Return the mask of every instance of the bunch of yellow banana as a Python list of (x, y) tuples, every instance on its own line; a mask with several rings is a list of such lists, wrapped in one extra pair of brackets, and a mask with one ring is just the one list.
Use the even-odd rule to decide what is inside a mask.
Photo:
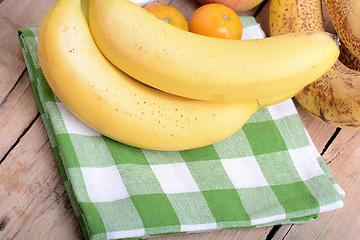
[[(360, 128), (360, 72), (348, 68), (338, 60), (331, 69), (316, 81), (308, 85), (294, 97), (302, 107), (313, 116), (333, 126), (345, 128)], [(322, 0), (271, 0), (269, 14), (269, 23), (271, 36), (275, 36), (295, 32), (312, 31), (325, 31), (323, 19), (322, 4)], [(346, 16), (351, 20), (351, 16), (359, 15), (360, 9), (359, 1), (341, 1), (325, 0), (326, 7), (334, 24), (342, 21), (346, 14), (342, 15), (337, 13), (345, 11), (350, 14)], [(355, 44), (360, 44), (359, 40), (355, 43), (353, 37), (351, 41), (350, 39), (342, 40)], [(355, 18), (351, 21), (358, 24), (360, 18)], [(347, 29), (342, 29), (346, 32), (353, 30)], [(355, 11), (349, 11), (352, 6)], [(358, 34), (360, 29), (358, 26), (357, 32)], [(337, 14), (338, 20), (335, 16), (335, 12)], [(334, 4), (342, 2), (344, 4)], [(348, 3), (351, 2), (353, 6)]]
[(128, 0), (58, 0), (46, 15), (40, 27), (38, 38), (38, 55), (43, 72), (51, 88), (64, 105), (77, 117), (89, 126), (108, 137), (131, 146), (157, 150), (181, 150), (195, 148), (211, 144), (226, 138), (238, 130), (259, 108), (258, 101), (264, 104), (272, 104), (290, 97), (307, 84), (312, 82), (326, 72), (336, 60), (340, 52), (332, 36), (323, 32), (289, 34), (284, 36), (258, 40), (236, 41), (209, 38), (181, 30), (156, 18), (152, 14)]

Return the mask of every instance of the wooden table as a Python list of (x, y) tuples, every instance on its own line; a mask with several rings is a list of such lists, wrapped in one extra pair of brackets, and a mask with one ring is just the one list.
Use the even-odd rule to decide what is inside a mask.
[[(17, 28), (39, 27), (43, 17), (56, 0), (0, 0), (0, 134), (0, 239), (82, 239), (83, 237), (64, 188), (51, 147), (35, 102), (30, 84), (28, 72), (25, 65), (17, 37)], [(298, 106), (299, 113), (318, 150), (322, 155), (325, 161), (338, 182), (347, 194), (344, 200), (345, 206), (339, 210), (321, 214), (318, 219), (309, 223), (298, 225), (288, 225), (255, 229), (237, 229), (216, 231), (198, 234), (175, 235), (154, 238), (159, 240), (202, 239), (334, 239), (358, 239), (360, 235), (360, 130), (337, 129), (321, 122), (311, 117)], [(195, 0), (162, 0), (157, 2), (168, 3), (176, 7), (189, 19), (194, 10), (200, 6)], [(266, 1), (258, 7), (243, 14), (254, 16), (268, 35), (268, 10), (269, 2)], [(327, 29), (332, 32), (332, 25), (326, 17)]]

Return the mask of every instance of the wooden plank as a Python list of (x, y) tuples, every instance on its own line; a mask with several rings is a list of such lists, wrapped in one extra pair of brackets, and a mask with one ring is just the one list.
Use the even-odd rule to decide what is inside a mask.
[(25, 69), (25, 66), (19, 43), (17, 36), (17, 30), (20, 28), (39, 27), (42, 20), (46, 12), (53, 4), (57, 0), (4, 0), (0, 6), (0, 33), (1, 31), (0, 40), (0, 79), (1, 77), (0, 86), (0, 104), (4, 99), (5, 97), (15, 84)]
[(0, 120), (1, 124), (0, 133), (0, 139), (2, 139), (2, 142), (0, 146), (0, 163), (4, 156), (18, 139), (29, 125), (35, 118), (38, 112), (27, 70), (21, 77), (17, 83), (14, 89), (11, 91), (0, 105)]
[(328, 150), (323, 156), (328, 165), (330, 170), (341, 187), (345, 190), (346, 194), (344, 201), (344, 208), (327, 213), (320, 214), (319, 218), (315, 221), (306, 224), (289, 226), (280, 229), (275, 235), (274, 239), (324, 239), (328, 240), (347, 239), (358, 239), (360, 234), (360, 194), (359, 196), (360, 188), (360, 150), (359, 146), (360, 138), (360, 130), (356, 130), (342, 129), (337, 137)]
[[(66, 195), (47, 137), (39, 118), (9, 155), (4, 163), (0, 165), (0, 222), (0, 239), (35, 239), (82, 239), (81, 233)], [(154, 239), (261, 239), (265, 239), (271, 228), (224, 230), (205, 233), (180, 235), (159, 237)], [(315, 143), (319, 151), (321, 150), (334, 129), (329, 129), (327, 125), (315, 120), (300, 109), (299, 112)], [(6, 3), (14, 8), (11, 14), (18, 12), (26, 15), (31, 11), (45, 5), (50, 6), (50, 1), (32, 0), (5, 0), (0, 7), (0, 20), (2, 20), (5, 12), (3, 6)], [(7, 83), (12, 86), (5, 90), (0, 82), (0, 103), (2, 99), (1, 95), (6, 96), (15, 83), (25, 67), (23, 65), (16, 68), (6, 67)], [(197, 2), (188, 0), (159, 0), (159, 2), (170, 3), (177, 7), (189, 18), (196, 7), (199, 6)], [(37, 27), (34, 21), (40, 22), (41, 16), (44, 12), (41, 7), (39, 12), (34, 14), (35, 17), (29, 16), (15, 16), (14, 20), (21, 18), (24, 24), (19, 26)], [(356, 194), (359, 190), (353, 187), (358, 185), (358, 179), (350, 187), (353, 191), (349, 192), (347, 197), (356, 209), (356, 203), (360, 202)], [(18, 51), (18, 58), (11, 59), (0, 54), (0, 60), (6, 59), (10, 64), (23, 64), (22, 54)], [(334, 154), (327, 159), (332, 164), (338, 160), (333, 161), (339, 152), (344, 152), (339, 142), (337, 150), (330, 148), (328, 152), (334, 150)], [(10, 95), (9, 95), (6, 113), (8, 118), (19, 113), (9, 113), (10, 109)], [(4, 50), (1, 45), (0, 52), (11, 56), (14, 47)], [(22, 96), (12, 96), (19, 101), (25, 101), (25, 91)], [(0, 61), (0, 72), (2, 81), (5, 72), (1, 67), (4, 63)], [(3, 34), (0, 40), (9, 39), (3, 36), (9, 34), (2, 30)], [(13, 122), (12, 128), (16, 129), (18, 123)], [(351, 172), (340, 172), (339, 175), (351, 174)], [(320, 222), (318, 228), (323, 228), (324, 224)], [(0, 118), (5, 116), (0, 111)], [(19, 40), (11, 39), (17, 44)], [(345, 221), (348, 225), (357, 226), (350, 223)], [(28, 23), (24, 23), (25, 19), (29, 19)], [(20, 51), (19, 45), (15, 50)], [(284, 227), (279, 230), (288, 230)], [(339, 166), (334, 166), (335, 171)], [(279, 231), (276, 236), (281, 236)], [(347, 215), (339, 215), (343, 218)], [(357, 230), (353, 226), (351, 230)], [(19, 6), (24, 6), (20, 10)], [(325, 214), (320, 217), (325, 218)], [(310, 231), (308, 227), (305, 231)]]
[[(62, 238), (67, 239), (81, 239), (81, 233), (63, 186), (56, 163), (40, 118), (34, 124), (10, 153), (0, 167), (0, 239), (52, 239)], [(0, 148), (0, 157), (3, 158), (5, 154), (36, 116), (37, 110), (27, 72), (24, 73), (25, 66), (17, 35), (18, 28), (39, 27), (42, 19), (46, 12), (56, 0), (6, 0), (1, 2), (0, 9), (0, 29), (2, 33), (0, 37), (0, 89), (0, 121), (2, 125), (0, 132), (1, 143)]]
[(40, 117), (25, 135), (18, 145), (11, 152), (7, 158), (0, 166), (0, 220), (1, 224), (0, 239), (81, 239), (81, 234), (79, 226), (67, 197), (49, 141)]

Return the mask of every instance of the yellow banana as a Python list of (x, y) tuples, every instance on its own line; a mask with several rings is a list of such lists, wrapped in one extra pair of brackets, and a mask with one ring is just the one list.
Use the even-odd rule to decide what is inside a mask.
[(293, 91), (280, 95), (272, 97), (270, 97), (262, 99), (258, 99), (259, 107), (260, 108), (262, 108), (270, 106), (284, 101), (293, 97), (303, 89), (302, 87), (301, 89), (300, 89)]
[(89, 18), (88, 13), (88, 4), (89, 4), (88, 0), (80, 0), (81, 5), (83, 14), (85, 17), (88, 23)]
[(360, 59), (360, 0), (324, 0), (325, 6), (335, 30), (344, 44), (349, 50), (356, 58)]
[(51, 88), (66, 107), (77, 117), (89, 126), (101, 133), (120, 142), (137, 147), (158, 150), (181, 150), (199, 147), (214, 143), (229, 136), (238, 130), (259, 107), (256, 101), (229, 103), (217, 103), (192, 100), (165, 93), (142, 84), (121, 71), (109, 62), (101, 53), (94, 42), (85, 17), (82, 12), (80, 0), (58, 0), (47, 14), (40, 27), (38, 38), (38, 51), (40, 63), (45, 76)]
[[(329, 71), (316, 81), (308, 85), (294, 97), (302, 107), (313, 116), (333, 126), (345, 128), (360, 128), (360, 76), (359, 72), (350, 69), (343, 65), (340, 61), (336, 61)], [(269, 15), (270, 34), (274, 36), (280, 34), (286, 34), (291, 32), (315, 30), (316, 31), (325, 31), (322, 15), (322, 9), (321, 0), (271, 0), (270, 4)]]
[(336, 43), (329, 34), (323, 32), (303, 33), (297, 33), (277, 37), (253, 40), (241, 40), (218, 39), (199, 35), (176, 28), (156, 18), (150, 13), (128, 0), (89, 0), (89, 25), (95, 41), (103, 54), (119, 68), (130, 75), (146, 84), (167, 92), (189, 98), (220, 102), (262, 99), (284, 94), (299, 89), (312, 82), (326, 72), (333, 64), (339, 55), (339, 51)]

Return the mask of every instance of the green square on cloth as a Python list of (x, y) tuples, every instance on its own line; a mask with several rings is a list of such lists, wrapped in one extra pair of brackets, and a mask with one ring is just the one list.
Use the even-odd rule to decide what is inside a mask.
[[(345, 194), (333, 177), (316, 149), (297, 112), (292, 100), (261, 109), (252, 116), (242, 129), (231, 136), (215, 144), (193, 150), (165, 152), (134, 148), (112, 140), (91, 129), (75, 118), (52, 92), (41, 70), (37, 54), (37, 39), (38, 29), (20, 29), (18, 33), (20, 44), (29, 73), (35, 98), (45, 126), (71, 203), (86, 239), (146, 238), (159, 235), (198, 232), (231, 228), (246, 228), (305, 222), (315, 219), (319, 213), (343, 207), (342, 198)], [(266, 37), (253, 17), (239, 17), (242, 21), (244, 39)]]

